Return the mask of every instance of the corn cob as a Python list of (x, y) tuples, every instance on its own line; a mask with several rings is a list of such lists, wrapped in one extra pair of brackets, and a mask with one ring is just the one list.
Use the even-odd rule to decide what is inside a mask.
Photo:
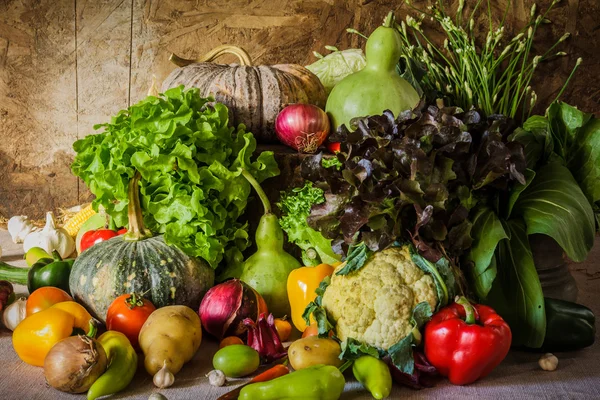
[(67, 220), (63, 226), (72, 237), (76, 237), (79, 230), (83, 223), (86, 221), (92, 216), (96, 214), (96, 211), (94, 211), (91, 204), (90, 204), (84, 208), (76, 214), (71, 218)]

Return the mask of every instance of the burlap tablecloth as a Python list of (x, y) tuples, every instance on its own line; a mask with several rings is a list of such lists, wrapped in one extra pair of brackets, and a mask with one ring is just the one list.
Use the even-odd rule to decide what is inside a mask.
[[(417, 391), (395, 385), (391, 397), (395, 399), (419, 399), (423, 398), (442, 399), (600, 399), (600, 345), (597, 337), (596, 345), (578, 352), (557, 353), (559, 360), (559, 368), (553, 372), (542, 371), (538, 366), (539, 354), (512, 351), (504, 362), (486, 378), (474, 384), (464, 387), (456, 387), (443, 380), (434, 388)], [(46, 385), (42, 369), (30, 366), (19, 360), (12, 347), (10, 331), (0, 327), (0, 400), (14, 400), (84, 399), (84, 395), (77, 396), (61, 393)], [(212, 368), (211, 359), (218, 345), (215, 341), (205, 338), (195, 358), (177, 375), (175, 386), (159, 391), (170, 400), (181, 399), (215, 399), (232, 388), (237, 383), (233, 380), (228, 387), (219, 388), (210, 386), (205, 376)], [(600, 238), (597, 238), (595, 247), (586, 262), (570, 266), (579, 286), (579, 302), (592, 308), (596, 315), (600, 314)], [(151, 379), (141, 367), (131, 385), (124, 392), (112, 397), (116, 399), (147, 399), (149, 395), (158, 390), (153, 387)], [(0, 231), (0, 245), (3, 250), (3, 261), (23, 265), (21, 246), (12, 244), (6, 231)], [(368, 393), (349, 377), (342, 400), (371, 399)]]

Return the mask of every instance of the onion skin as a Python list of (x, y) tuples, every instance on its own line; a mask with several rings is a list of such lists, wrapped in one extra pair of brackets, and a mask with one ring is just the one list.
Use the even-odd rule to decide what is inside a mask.
[(47, 383), (54, 388), (64, 392), (73, 393), (81, 393), (86, 392), (99, 377), (105, 372), (108, 363), (105, 351), (101, 345), (95, 340), (86, 336), (79, 335), (69, 337), (62, 340), (52, 347), (50, 351), (47, 355), (44, 362), (44, 373)]
[(200, 304), (199, 313), (202, 325), (207, 332), (219, 339), (228, 336), (239, 336), (244, 334), (247, 329), (243, 322), (244, 319), (249, 318), (256, 321), (261, 313), (267, 312), (267, 306), (262, 296), (247, 284), (238, 279), (233, 279), (215, 286), (208, 291)]
[(275, 122), (275, 127), (279, 140), (286, 145), (293, 148), (299, 152), (314, 153), (325, 140), (329, 134), (330, 130), (330, 124), (328, 116), (323, 110), (316, 106), (308, 104), (293, 104), (284, 108), (278, 115)]

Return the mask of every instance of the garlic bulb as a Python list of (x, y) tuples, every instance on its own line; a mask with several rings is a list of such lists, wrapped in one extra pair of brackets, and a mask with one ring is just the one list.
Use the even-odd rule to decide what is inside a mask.
[(52, 254), (53, 250), (57, 250), (60, 255), (63, 259), (71, 255), (75, 249), (75, 242), (65, 229), (56, 227), (53, 212), (46, 212), (46, 225), (42, 230), (32, 232), (25, 238), (23, 246), (25, 254), (26, 252), (33, 247), (39, 247), (45, 250), (48, 254)]
[(14, 243), (22, 243), (27, 235), (31, 232), (35, 230), (34, 225), (29, 221), (27, 216), (14, 216), (9, 219), (7, 226), (9, 233)]
[(165, 361), (162, 368), (155, 374), (153, 378), (153, 382), (155, 386), (162, 389), (167, 388), (173, 385), (175, 379), (173, 373), (171, 373), (167, 366)]
[(3, 313), (3, 323), (6, 328), (12, 331), (16, 328), (19, 323), (26, 317), (26, 298), (20, 298), (14, 302), (6, 307)]

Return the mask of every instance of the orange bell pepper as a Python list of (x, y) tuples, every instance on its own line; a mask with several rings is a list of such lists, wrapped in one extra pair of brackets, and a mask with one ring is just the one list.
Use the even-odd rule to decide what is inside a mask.
[(27, 317), (15, 329), (12, 336), (13, 346), (18, 356), (26, 363), (37, 366), (43, 366), (46, 355), (57, 342), (72, 335), (76, 329), (84, 332), (89, 336), (93, 336), (96, 330), (95, 321), (84, 307), (73, 301), (68, 301), (55, 304), (51, 307)]
[[(299, 331), (303, 332), (308, 327), (302, 316), (307, 305), (317, 297), (315, 291), (324, 278), (333, 274), (335, 267), (327, 264), (321, 264), (313, 267), (304, 267), (293, 270), (288, 276), (287, 285), (287, 289), (289, 301), (291, 308), (291, 318), (294, 325)], [(312, 315), (310, 320), (314, 322)]]

